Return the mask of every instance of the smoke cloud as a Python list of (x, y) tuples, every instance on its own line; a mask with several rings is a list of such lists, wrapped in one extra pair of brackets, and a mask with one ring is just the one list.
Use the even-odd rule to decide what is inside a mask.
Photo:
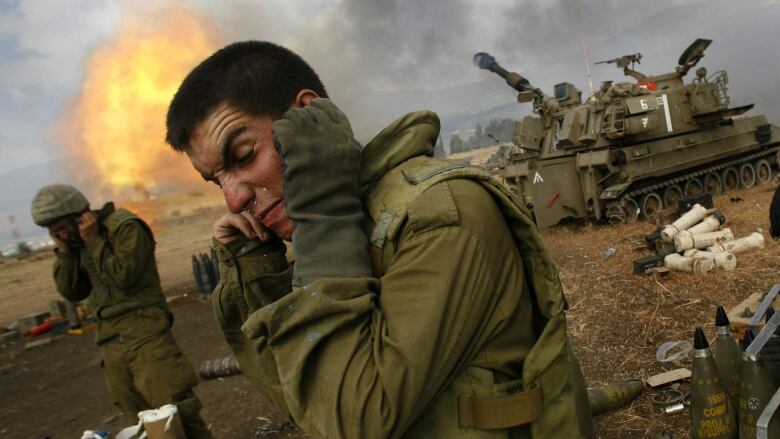
[[(543, 90), (550, 91), (556, 82), (571, 81), (587, 94), (587, 80), (578, 27), (576, 2), (569, 0), (523, 1), (487, 0), (476, 2), (463, 0), (424, 2), (409, 0), (345, 0), (337, 2), (287, 2), (284, 9), (241, 1), (229, 2), (230, 14), (221, 13), (220, 21), (236, 39), (268, 39), (288, 46), (306, 58), (322, 76), (332, 96), (351, 116), (358, 132), (365, 137), (404, 112), (427, 107), (448, 116), (460, 110), (473, 113), (514, 100), (514, 95), (499, 79), (471, 65), (471, 56), (480, 50), (492, 53), (506, 68), (520, 72)], [(780, 30), (775, 24), (780, 17), (780, 6), (775, 1), (749, 0), (740, 2), (687, 0), (631, 1), (612, 0), (593, 2), (582, 0), (581, 23), (588, 43), (595, 87), (602, 80), (623, 80), (622, 73), (610, 66), (592, 66), (593, 62), (639, 51), (646, 57), (641, 67), (651, 74), (672, 71), (681, 52), (698, 36), (716, 40), (702, 64), (713, 70), (728, 69), (734, 81), (732, 91), (737, 100), (760, 100), (758, 108), (771, 111), (780, 119), (780, 91), (765, 94), (773, 80), (769, 72), (754, 72), (756, 63), (780, 64), (777, 48), (767, 48), (772, 57), (749, 48), (778, 39)], [(467, 93), (462, 88), (491, 80), (496, 86), (482, 85), (479, 93)], [(460, 104), (447, 97), (464, 93)], [(246, 17), (238, 22), (224, 22), (235, 16)]]

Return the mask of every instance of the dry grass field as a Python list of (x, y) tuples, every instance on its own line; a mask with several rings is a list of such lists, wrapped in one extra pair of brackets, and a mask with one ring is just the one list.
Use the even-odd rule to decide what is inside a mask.
[[(556, 227), (543, 232), (546, 242), (558, 267), (570, 307), (568, 312), (569, 330), (589, 385), (600, 385), (608, 382), (648, 376), (681, 366), (690, 367), (691, 357), (679, 365), (663, 364), (656, 361), (655, 354), (659, 345), (667, 341), (692, 340), (695, 326), (702, 326), (708, 336), (714, 337), (714, 319), (717, 305), (724, 305), (727, 310), (737, 305), (752, 293), (765, 293), (774, 283), (780, 283), (780, 244), (769, 238), (769, 207), (775, 185), (767, 185), (714, 197), (714, 205), (723, 211), (727, 219), (726, 224), (738, 238), (760, 230), (767, 240), (766, 248), (739, 255), (737, 268), (732, 271), (719, 271), (706, 275), (672, 272), (669, 276), (656, 281), (651, 277), (633, 276), (633, 260), (650, 252), (634, 252), (624, 238), (642, 235), (653, 231), (655, 226), (644, 222), (628, 225), (568, 227)], [(651, 391), (647, 391), (626, 409), (597, 418), (599, 430), (603, 437), (650, 437), (654, 431), (668, 430), (682, 437), (689, 437), (689, 411), (668, 416), (650, 402)], [(602, 254), (610, 246), (617, 250), (616, 255), (604, 261)], [(744, 200), (736, 203), (730, 201), (734, 196)]]

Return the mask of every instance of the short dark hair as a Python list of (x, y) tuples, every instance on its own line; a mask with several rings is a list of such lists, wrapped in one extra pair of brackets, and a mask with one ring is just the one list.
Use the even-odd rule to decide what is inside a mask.
[(231, 44), (219, 50), (204, 60), (187, 75), (169, 105), (166, 122), (167, 128), (166, 140), (177, 152), (186, 150), (194, 127), (199, 123), (217, 106), (224, 103), (253, 115), (266, 115), (279, 119), (290, 107), (301, 89), (311, 89), (321, 97), (328, 97), (325, 88), (315, 71), (299, 56), (290, 50), (270, 42), (258, 41), (244, 41)]

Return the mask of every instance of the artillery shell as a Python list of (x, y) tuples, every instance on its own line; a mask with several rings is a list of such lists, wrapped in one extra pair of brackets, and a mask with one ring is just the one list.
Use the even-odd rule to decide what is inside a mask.
[(645, 386), (643, 380), (630, 380), (622, 382), (609, 384), (605, 386), (588, 389), (588, 397), (593, 415), (595, 415), (618, 409), (626, 405), (642, 393)]
[(729, 397), (731, 406), (735, 408), (739, 392), (739, 379), (740, 373), (741, 353), (739, 347), (730, 330), (730, 323), (725, 310), (722, 306), (718, 306), (716, 314), (716, 338), (713, 347), (713, 356), (718, 369), (721, 382)]
[(205, 361), (200, 364), (197, 372), (201, 379), (207, 380), (237, 375), (242, 373), (239, 365), (234, 356), (229, 356), (224, 358)]
[(736, 438), (737, 432), (734, 415), (727, 395), (722, 385), (716, 364), (705, 336), (701, 328), (696, 328), (694, 340), (694, 354), (690, 395), (691, 403), (691, 429), (692, 437), (698, 439), (725, 439)]

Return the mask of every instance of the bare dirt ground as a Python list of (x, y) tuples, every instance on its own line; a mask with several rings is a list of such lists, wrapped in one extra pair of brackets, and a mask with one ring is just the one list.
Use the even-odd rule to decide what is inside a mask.
[[(0, 438), (79, 438), (85, 429), (100, 429), (115, 433), (129, 424), (111, 403), (99, 367), (99, 353), (93, 342), (93, 334), (79, 336), (71, 335), (58, 336), (51, 344), (31, 349), (24, 349), (25, 339), (20, 339), (2, 346), (0, 353)], [(195, 389), (203, 404), (202, 415), (216, 438), (254, 438), (261, 429), (282, 425), (282, 420), (268, 405), (244, 377), (239, 376), (219, 380), (202, 382)], [(184, 352), (193, 364), (228, 355), (229, 351), (214, 320), (208, 303), (189, 297), (174, 301), (170, 306), (176, 321), (173, 332)], [(279, 438), (304, 437), (298, 430), (286, 429), (279, 433), (271, 433), (260, 437)], [(174, 290), (173, 293), (197, 295), (195, 288)]]
[[(560, 226), (542, 232), (559, 270), (570, 306), (568, 313), (570, 333), (590, 386), (651, 375), (680, 365), (665, 365), (654, 360), (657, 346), (668, 340), (690, 340), (695, 326), (700, 325), (712, 337), (716, 304), (733, 307), (753, 292), (765, 292), (778, 281), (780, 265), (780, 244), (769, 239), (765, 249), (740, 256), (736, 270), (705, 275), (674, 273), (659, 281), (632, 275), (632, 260), (649, 253), (634, 253), (623, 237), (651, 232), (655, 226), (642, 222), (632, 225), (604, 226)], [(78, 438), (83, 430), (99, 428), (117, 432), (125, 422), (110, 403), (98, 365), (98, 353), (91, 336), (57, 335), (51, 344), (25, 350), (26, 336), (0, 345), (0, 438)], [(221, 214), (213, 198), (190, 194), (181, 199), (131, 206), (150, 218), (158, 240), (157, 257), (166, 294), (176, 298), (170, 305), (176, 319), (174, 334), (193, 364), (229, 354), (211, 314), (209, 305), (197, 297), (190, 271), (190, 254), (208, 250), (211, 222)], [(242, 376), (201, 383), (196, 390), (204, 405), (202, 413), (216, 438), (303, 437), (302, 433), (289, 429), (256, 435), (260, 429), (279, 425), (281, 419)], [(25, 261), (6, 261), (0, 264), (0, 326), (26, 314), (47, 309), (48, 300), (57, 298), (51, 278), (52, 256), (41, 253)], [(689, 412), (668, 416), (650, 402), (651, 391), (647, 391), (628, 407), (595, 418), (600, 438), (646, 438), (666, 429), (681, 437), (689, 437)], [(774, 185), (742, 190), (716, 197), (714, 204), (726, 214), (729, 226), (738, 237), (760, 229), (768, 239), (768, 211)], [(601, 254), (611, 246), (618, 252), (605, 261)], [(741, 197), (742, 202), (732, 203), (730, 197)], [(690, 367), (690, 358), (681, 364)]]

